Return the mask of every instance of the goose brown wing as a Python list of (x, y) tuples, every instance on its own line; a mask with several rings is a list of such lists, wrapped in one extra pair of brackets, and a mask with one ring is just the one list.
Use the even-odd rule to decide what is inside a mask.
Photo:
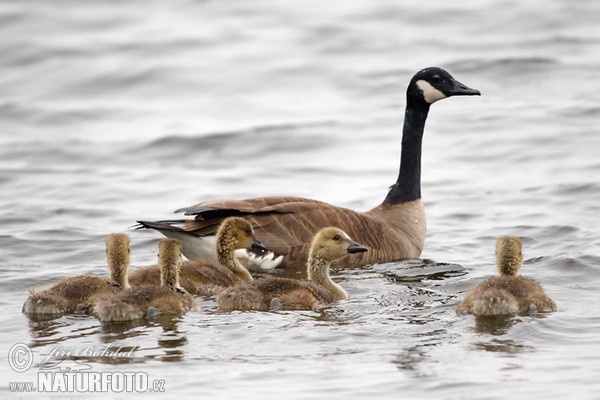
[(304, 266), (306, 261), (310, 244), (316, 232), (322, 228), (329, 226), (336, 226), (347, 232), (350, 236), (373, 225), (367, 216), (355, 211), (314, 200), (296, 197), (263, 197), (244, 200), (216, 200), (201, 203), (197, 205), (179, 210), (189, 215), (195, 215), (195, 219), (186, 221), (183, 230), (198, 235), (209, 235), (215, 233), (221, 221), (228, 216), (237, 215), (249, 220), (253, 225), (256, 235), (268, 249), (279, 255), (285, 255), (286, 265)]
[(367, 247), (369, 252), (348, 255), (333, 264), (348, 267), (365, 265), (373, 263), (393, 261), (420, 256), (425, 236), (425, 215), (421, 200), (395, 205), (381, 205), (364, 213), (306, 198), (280, 196), (252, 198), (244, 200), (214, 200), (177, 210), (196, 217), (190, 220), (152, 221), (138, 221), (142, 227), (166, 231), (180, 232), (194, 236), (214, 235), (223, 219), (232, 216), (241, 216), (252, 223), (257, 236), (268, 249), (285, 257), (282, 265), (303, 270), (306, 262), (310, 243), (318, 230), (328, 226), (335, 226), (343, 230), (355, 241)]

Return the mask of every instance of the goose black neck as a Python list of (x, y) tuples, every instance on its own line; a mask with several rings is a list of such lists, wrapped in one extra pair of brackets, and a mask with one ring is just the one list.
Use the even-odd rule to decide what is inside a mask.
[(423, 132), (429, 109), (429, 104), (422, 101), (411, 104), (409, 97), (405, 114), (402, 141), (401, 159), (398, 179), (395, 184), (391, 187), (383, 204), (392, 205), (413, 201), (421, 198), (421, 157)]

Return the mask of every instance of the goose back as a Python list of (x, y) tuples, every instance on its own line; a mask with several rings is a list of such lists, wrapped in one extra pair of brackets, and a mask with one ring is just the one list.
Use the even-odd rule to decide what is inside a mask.
[(369, 252), (348, 255), (333, 264), (354, 267), (389, 260), (399, 260), (418, 257), (422, 250), (426, 234), (425, 213), (421, 200), (392, 205), (383, 204), (367, 212), (360, 212), (318, 201), (299, 197), (272, 196), (239, 200), (216, 200), (204, 202), (182, 210), (188, 215), (195, 215), (195, 219), (186, 221), (182, 229), (186, 232), (198, 236), (211, 235), (215, 233), (221, 221), (230, 215), (240, 215), (251, 222), (257, 235), (269, 250), (284, 256), (283, 266), (304, 270), (311, 240), (320, 229), (329, 226), (337, 226), (357, 241), (369, 248)]

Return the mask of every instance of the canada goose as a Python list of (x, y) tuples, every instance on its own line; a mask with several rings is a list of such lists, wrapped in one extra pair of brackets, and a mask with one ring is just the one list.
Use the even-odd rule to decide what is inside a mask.
[[(215, 294), (222, 289), (233, 285), (238, 282), (250, 282), (253, 278), (246, 268), (239, 263), (235, 255), (237, 249), (248, 249), (253, 248), (266, 250), (260, 241), (256, 238), (251, 223), (239, 217), (229, 217), (222, 222), (217, 232), (216, 239), (217, 262), (206, 259), (186, 261), (182, 263), (179, 275), (179, 282), (184, 289), (193, 295), (209, 296)], [(159, 281), (159, 266), (151, 266), (131, 272), (129, 278), (132, 285), (152, 284)]]
[(437, 101), (451, 96), (480, 95), (479, 91), (468, 87), (457, 81), (446, 71), (437, 67), (430, 67), (418, 71), (411, 80), (407, 89), (405, 118), (403, 131), (400, 169), (397, 181), (390, 189), (382, 204), (366, 212), (359, 212), (311, 199), (285, 196), (252, 198), (243, 200), (214, 200), (202, 202), (176, 211), (195, 216), (194, 220), (138, 221), (140, 228), (156, 229), (166, 236), (183, 240), (183, 254), (190, 259), (214, 256), (211, 242), (220, 221), (230, 215), (239, 215), (250, 220), (266, 247), (277, 255), (284, 256), (282, 266), (300, 267), (305, 265), (310, 240), (319, 229), (332, 225), (338, 226), (356, 240), (369, 248), (369, 252), (354, 255), (339, 261), (340, 265), (351, 267), (418, 257), (421, 253), (426, 235), (426, 224), (424, 208), (421, 199), (421, 158), (422, 136), (430, 105)]
[(106, 236), (106, 259), (109, 269), (109, 279), (97, 276), (81, 275), (63, 279), (47, 289), (40, 291), (32, 291), (23, 306), (22, 312), (28, 315), (47, 314), (61, 315), (76, 312), (87, 312), (95, 297), (103, 294), (112, 293), (128, 288), (127, 271), (130, 261), (130, 238), (125, 234), (116, 233)]
[(482, 316), (524, 314), (531, 312), (549, 312), (556, 311), (556, 304), (547, 295), (541, 286), (533, 280), (517, 275), (524, 260), (521, 252), (522, 245), (520, 240), (515, 237), (502, 237), (497, 240), (496, 251), (496, 262), (500, 276), (487, 279), (468, 292), (464, 299), (456, 309), (458, 315), (469, 313)]
[(174, 239), (164, 239), (159, 242), (158, 264), (160, 269), (160, 284), (137, 286), (117, 294), (106, 296), (98, 300), (93, 307), (94, 314), (103, 322), (118, 321), (126, 321), (152, 317), (158, 315), (181, 315), (188, 311), (199, 311), (199, 306), (193, 297), (179, 286), (179, 268), (182, 260), (181, 251), (181, 241)]
[(347, 295), (343, 288), (332, 281), (329, 274), (329, 270), (332, 262), (350, 253), (366, 252), (367, 248), (351, 240), (349, 236), (339, 228), (330, 227), (320, 230), (312, 241), (306, 267), (307, 269), (308, 280), (300, 280), (288, 278), (269, 277), (252, 282), (235, 286), (217, 294), (217, 303), (220, 311), (245, 310), (252, 310), (265, 311), (275, 308), (280, 308), (288, 310), (301, 309), (316, 309), (321, 308), (337, 300), (346, 299)]

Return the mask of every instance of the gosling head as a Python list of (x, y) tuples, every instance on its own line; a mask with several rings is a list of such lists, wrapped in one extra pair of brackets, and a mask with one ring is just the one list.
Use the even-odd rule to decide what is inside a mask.
[(121, 233), (114, 233), (106, 236), (106, 261), (109, 267), (109, 278), (125, 288), (129, 287), (127, 279), (127, 269), (130, 263), (131, 254), (130, 247), (130, 239), (128, 235)]
[(182, 249), (182, 242), (176, 239), (162, 239), (159, 243), (158, 264), (160, 269), (161, 283), (162, 286), (167, 286), (177, 288), (179, 287), (179, 283), (178, 279), (180, 267), (182, 260), (181, 247)]
[(470, 88), (453, 78), (448, 72), (441, 68), (437, 67), (428, 67), (417, 72), (412, 79), (407, 90), (407, 98), (414, 103), (419, 104), (425, 103), (429, 105), (439, 100), (453, 96), (478, 95), (482, 94), (478, 90)]
[(232, 250), (247, 248), (254, 248), (263, 250), (267, 250), (263, 244), (256, 237), (251, 223), (244, 219), (239, 217), (229, 217), (222, 222), (217, 232), (217, 242), (227, 246)]
[(507, 276), (517, 276), (519, 269), (523, 262), (523, 258), (521, 250), (523, 246), (519, 238), (506, 236), (498, 239), (496, 246), (496, 263), (500, 274)]
[(310, 250), (310, 256), (325, 259), (331, 261), (336, 260), (350, 253), (366, 252), (367, 248), (351, 240), (349, 236), (345, 232), (338, 228), (332, 227), (328, 227), (321, 230), (316, 234), (312, 242)]

